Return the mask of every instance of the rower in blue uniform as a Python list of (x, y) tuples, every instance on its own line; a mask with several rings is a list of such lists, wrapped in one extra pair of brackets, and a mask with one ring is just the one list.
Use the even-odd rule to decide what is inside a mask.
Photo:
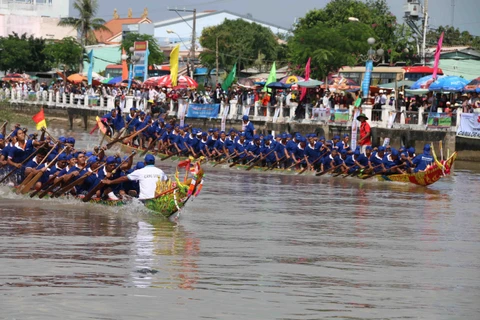
[(243, 121), (243, 126), (245, 127), (244, 131), (246, 138), (248, 141), (252, 141), (254, 136), (256, 132), (255, 131), (254, 125), (250, 122), (248, 115), (244, 115), (242, 119)]
[(423, 149), (423, 153), (415, 157), (412, 162), (414, 166), (415, 166), (413, 171), (415, 172), (424, 171), (430, 166), (434, 163), (434, 159), (432, 155), (431, 154), (431, 146), (428, 144), (426, 144)]

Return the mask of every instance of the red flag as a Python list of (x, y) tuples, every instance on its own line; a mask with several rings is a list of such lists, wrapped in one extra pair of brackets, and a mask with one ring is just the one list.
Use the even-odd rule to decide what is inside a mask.
[(44, 112), (43, 108), (41, 108), (41, 110), (36, 114), (32, 117), (32, 119), (36, 124), (36, 129), (39, 130), (43, 128), (44, 126), (46, 129), (46, 124)]
[(444, 32), (442, 32), (437, 45), (435, 56), (434, 68), (432, 77), (435, 81), (437, 78), (437, 74), (440, 56), (442, 46), (444, 37)]
[[(306, 65), (305, 72), (305, 81), (308, 81), (310, 78), (310, 68), (311, 58), (309, 58)], [(302, 101), (305, 96), (307, 92), (307, 88), (303, 87), (302, 86), (300, 100), (298, 101)]]

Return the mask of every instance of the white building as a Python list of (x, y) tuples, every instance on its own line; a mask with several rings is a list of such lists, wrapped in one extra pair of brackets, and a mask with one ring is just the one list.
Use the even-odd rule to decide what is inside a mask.
[[(171, 46), (178, 43), (181, 46), (180, 51), (188, 51), (191, 45), (192, 33), (193, 14), (180, 17), (154, 23), (154, 35), (158, 40), (159, 44), (163, 47)], [(253, 22), (270, 29), (274, 34), (281, 33), (288, 33), (289, 30), (269, 23), (257, 20), (250, 16), (244, 16), (224, 10), (222, 11), (212, 11), (198, 12), (196, 15), (196, 48), (200, 48), (198, 40), (204, 28), (219, 25), (223, 23), (225, 19), (230, 20), (234, 20), (241, 19), (251, 23)], [(166, 31), (173, 31), (173, 34)]]
[(58, 24), (60, 18), (69, 16), (69, 1), (63, 0), (0, 0), (0, 36), (5, 37), (14, 32), (20, 35), (25, 34), (48, 39), (61, 39), (68, 36), (76, 37), (78, 32), (69, 27), (59, 27)]

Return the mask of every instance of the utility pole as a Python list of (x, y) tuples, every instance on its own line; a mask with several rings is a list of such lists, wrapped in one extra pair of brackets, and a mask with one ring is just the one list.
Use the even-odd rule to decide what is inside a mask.
[(195, 61), (194, 63), (195, 57), (195, 52), (196, 32), (196, 9), (193, 9), (193, 20), (192, 35), (191, 54), (191, 60), (190, 58), (191, 64), (191, 77), (193, 80), (193, 77), (195, 69)]
[(424, 0), (424, 26), (423, 33), (422, 52), (422, 65), (425, 66), (426, 62), (426, 38), (428, 26), (428, 0)]
[(451, 25), (454, 29), (455, 12), (455, 0), (451, 0), (452, 5), (451, 3), (452, 8), (451, 13)]
[[(191, 66), (190, 64), (190, 75), (193, 80), (195, 65), (194, 61), (195, 57), (195, 52), (196, 30), (196, 9), (191, 10), (185, 9), (172, 9), (168, 8), (169, 11), (175, 11), (180, 17), (192, 30), (192, 40), (191, 47), (189, 51), (189, 56), (188, 54)], [(192, 27), (179, 13), (179, 11), (184, 12), (188, 12), (193, 13), (193, 22)]]
[(216, 80), (215, 87), (217, 83), (219, 83), (218, 79), (219, 77), (219, 39), (217, 35), (216, 40)]

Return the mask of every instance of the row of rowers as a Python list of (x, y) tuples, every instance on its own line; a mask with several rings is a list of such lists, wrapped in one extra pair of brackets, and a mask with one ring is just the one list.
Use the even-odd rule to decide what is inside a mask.
[[(51, 187), (50, 191), (54, 193), (62, 188), (67, 186), (84, 177), (79, 184), (71, 188), (67, 192), (79, 196), (85, 195), (101, 183), (106, 186), (97, 191), (96, 197), (111, 200), (117, 200), (121, 197), (130, 196), (137, 197), (141, 200), (153, 198), (157, 179), (167, 180), (167, 177), (161, 169), (155, 167), (155, 156), (146, 154), (144, 161), (140, 161), (133, 165), (133, 159), (134, 153), (123, 157), (119, 155), (111, 156), (105, 156), (105, 148), (98, 148), (93, 152), (78, 151), (74, 149), (75, 139), (59, 137), (59, 142), (54, 144), (48, 137), (40, 141), (24, 139), (23, 130), (19, 129), (16, 135), (14, 144), (5, 147), (10, 150), (6, 159), (2, 153), (1, 167), (2, 175), (8, 174), (14, 169), (15, 173), (8, 182), (12, 185), (19, 185), (27, 178), (41, 173), (40, 179), (31, 187), (36, 190), (46, 190)], [(146, 176), (153, 177), (152, 181), (144, 181)], [(4, 145), (2, 151), (6, 150)]]

